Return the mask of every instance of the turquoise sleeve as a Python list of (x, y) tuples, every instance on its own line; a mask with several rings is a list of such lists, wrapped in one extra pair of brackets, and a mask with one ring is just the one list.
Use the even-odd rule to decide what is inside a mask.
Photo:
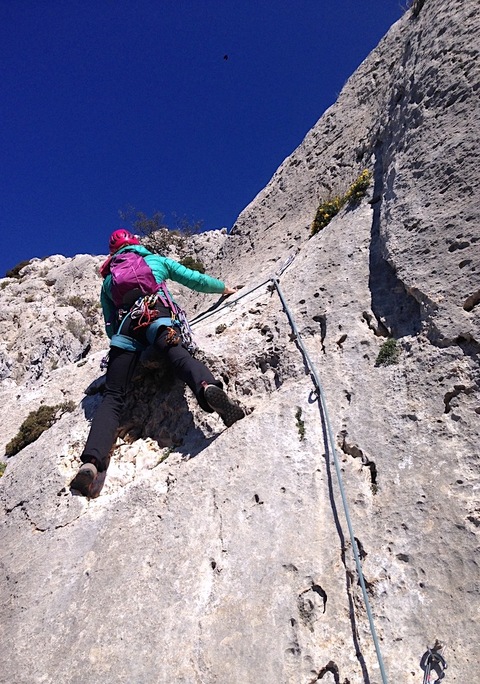
[(207, 293), (215, 293), (219, 294), (223, 293), (225, 286), (224, 282), (210, 276), (188, 268), (174, 260), (156, 255), (146, 256), (146, 261), (152, 270), (158, 283), (166, 279), (170, 279), (195, 291)]
[(106, 333), (110, 340), (115, 333), (115, 318), (116, 310), (112, 301), (106, 292), (106, 282), (105, 280), (101, 290), (100, 298), (104, 320)]

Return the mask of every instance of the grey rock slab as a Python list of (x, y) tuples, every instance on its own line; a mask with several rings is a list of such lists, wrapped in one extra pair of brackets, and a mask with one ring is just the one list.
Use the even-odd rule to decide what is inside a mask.
[[(105, 344), (99, 316), (70, 298), (83, 293), (93, 302), (99, 289), (98, 267), (104, 257), (52, 257), (26, 265), (19, 278), (2, 280), (0, 315), (5, 333), (0, 351), (1, 415), (8, 442), (32, 405), (72, 398), (78, 407), (9, 461), (0, 485), (2, 506), (0, 631), (7, 658), (0, 676), (1, 683), (192, 682), (340, 682), (380, 684), (381, 679), (335, 469), (336, 455), (388, 680), (414, 684), (422, 679), (421, 656), (439, 640), (448, 663), (445, 682), (476, 681), (479, 632), (479, 356), (478, 169), (478, 7), (474, 0), (427, 0), (396, 23), (348, 81), (339, 97), (239, 217), (230, 236), (223, 231), (192, 237), (191, 252), (212, 274), (244, 289), (227, 300), (174, 287), (174, 293), (199, 320), (193, 325), (202, 358), (248, 414), (227, 431), (217, 416), (203, 413), (180, 383), (165, 383), (168, 371), (148, 354), (129, 399), (101, 496), (89, 502), (68, 490), (100, 395), (84, 397), (83, 390), (100, 375), (98, 365)], [(358, 207), (344, 207), (322, 231), (310, 238), (310, 227), (319, 203), (346, 190), (365, 167), (373, 173), (372, 183)], [(268, 282), (291, 255), (295, 257), (279, 278), (286, 303), (322, 383), (333, 442), (329, 442), (324, 405), (320, 411), (310, 373), (277, 292)], [(387, 339), (396, 339), (395, 364), (377, 364)], [(76, 323), (92, 333), (82, 342), (74, 333)], [(25, 302), (26, 326), (18, 320), (18, 298)]]
[[(159, 464), (155, 477), (119, 488), (114, 495), (87, 502), (59, 494), (58, 473), (46, 476), (43, 488), (34, 472), (27, 502), (13, 506), (8, 501), (5, 531), (28, 549), (34, 564), (10, 557), (3, 544), (3, 566), (8, 565), (8, 587), (12, 587), (11, 604), (20, 621), (12, 620), (4, 642), (15, 654), (6, 671), (18, 681), (97, 681), (102, 675), (120, 681), (234, 681), (260, 669), (268, 680), (298, 681), (299, 671), (304, 682), (310, 678), (316, 662), (328, 662), (339, 649), (349, 649), (354, 657), (348, 608), (343, 590), (345, 571), (341, 561), (339, 543), (328, 544), (335, 530), (327, 497), (317, 495), (328, 488), (320, 469), (322, 459), (315, 442), (320, 436), (313, 406), (309, 441), (301, 442), (289, 396), (282, 392), (254, 421), (249, 417), (221, 435), (193, 460)], [(45, 530), (36, 519), (31, 497), (43, 498), (46, 511), (53, 500), (60, 511)], [(338, 611), (334, 633), (324, 622), (329, 610)], [(61, 640), (67, 659), (52, 647)], [(20, 466), (6, 476), (18, 482)], [(323, 646), (315, 638), (317, 628), (324, 637)], [(23, 506), (28, 508), (29, 523), (26, 527)], [(261, 447), (252, 449), (261, 433)], [(47, 466), (39, 463), (44, 477)], [(22, 463), (30, 465), (26, 454)]]

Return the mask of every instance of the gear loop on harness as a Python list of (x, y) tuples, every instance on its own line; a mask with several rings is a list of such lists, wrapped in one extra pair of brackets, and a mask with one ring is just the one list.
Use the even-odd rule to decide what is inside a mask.
[[(143, 296), (138, 298), (128, 312), (121, 311), (121, 320), (128, 314), (132, 321), (138, 322), (133, 330), (138, 330), (142, 328), (147, 327), (162, 315), (158, 305), (169, 310), (172, 323), (172, 325), (178, 327), (182, 343), (192, 355), (196, 351), (197, 346), (193, 339), (192, 332), (185, 313), (172, 299), (164, 283), (161, 283), (159, 291), (153, 294)], [(175, 344), (179, 343), (179, 339)]]
[(137, 330), (143, 327), (147, 327), (149, 325), (160, 316), (160, 313), (156, 307), (158, 300), (161, 299), (157, 293), (144, 296), (136, 300), (129, 313), (132, 321), (139, 321), (133, 330)]

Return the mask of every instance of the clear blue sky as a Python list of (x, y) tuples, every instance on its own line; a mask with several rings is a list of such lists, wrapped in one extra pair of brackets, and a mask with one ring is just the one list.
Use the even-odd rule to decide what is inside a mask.
[(203, 221), (205, 229), (231, 227), (241, 211), (267, 183), (279, 165), (298, 145), (327, 108), (333, 104), (345, 82), (403, 12), (404, 0), (0, 0), (0, 145), (1, 153), (0, 208), (2, 240), (0, 275), (23, 259), (54, 254), (105, 253), (109, 233), (122, 225), (117, 212), (129, 204), (150, 215), (158, 209), (170, 220), (173, 214)]

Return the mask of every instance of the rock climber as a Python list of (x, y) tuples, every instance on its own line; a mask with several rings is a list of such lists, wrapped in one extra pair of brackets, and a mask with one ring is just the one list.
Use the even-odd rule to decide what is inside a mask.
[[(104, 397), (94, 416), (86, 443), (81, 457), (82, 465), (69, 486), (87, 497), (95, 495), (95, 483), (100, 474), (107, 470), (110, 451), (116, 437), (128, 389), (141, 353), (150, 344), (170, 363), (176, 376), (189, 386), (202, 409), (208, 412), (217, 412), (228, 427), (245, 415), (243, 409), (229, 398), (222, 387), (222, 382), (216, 379), (205, 365), (193, 356), (182, 341), (177, 321), (172, 320), (172, 309), (175, 305), (164, 283), (169, 278), (195, 291), (228, 295), (234, 294), (237, 290), (226, 286), (222, 281), (186, 267), (174, 260), (151, 252), (141, 245), (137, 236), (124, 229), (118, 229), (111, 234), (109, 244), (110, 255), (99, 271), (104, 278), (101, 290), (101, 303), (107, 332), (110, 342)], [(118, 256), (133, 252), (137, 257), (120, 257), (126, 260), (141, 257), (140, 261), (154, 279), (155, 288), (164, 287), (157, 294), (142, 296), (143, 290), (133, 289), (124, 295), (120, 307), (118, 300), (121, 276), (114, 273), (112, 265)]]

